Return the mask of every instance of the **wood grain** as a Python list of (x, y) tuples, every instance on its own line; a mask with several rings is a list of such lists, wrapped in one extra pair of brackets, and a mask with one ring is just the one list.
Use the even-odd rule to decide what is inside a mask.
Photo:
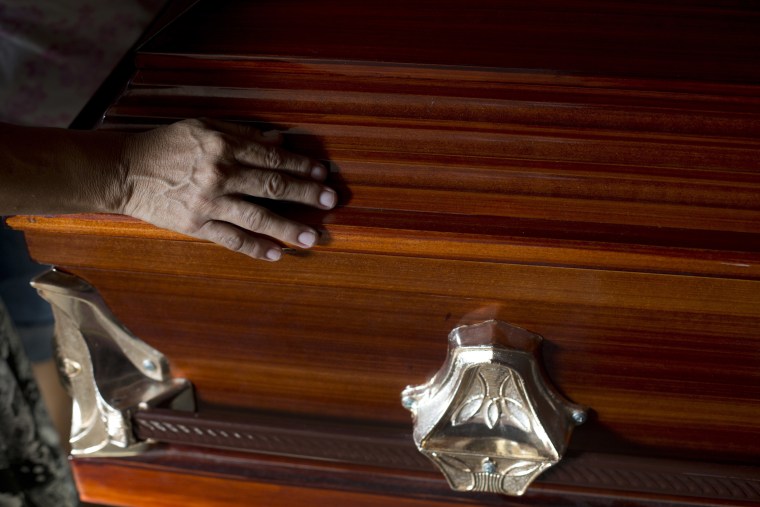
[[(579, 437), (591, 449), (612, 445), (631, 453), (645, 449), (663, 455), (696, 456), (707, 451), (750, 462), (759, 453), (756, 419), (760, 388), (757, 334), (760, 290), (756, 281), (606, 271), (325, 252), (264, 266), (234, 254), (225, 255), (215, 246), (200, 244), (188, 252), (185, 242), (87, 237), (75, 239), (51, 236), (41, 240), (65, 266), (97, 286), (118, 317), (136, 334), (169, 356), (178, 373), (194, 380), (201, 403), (352, 419), (367, 419), (407, 425), (410, 417), (399, 405), (399, 392), (408, 384), (422, 383), (443, 361), (448, 331), (457, 325), (496, 317), (542, 334), (548, 341), (544, 357), (551, 377), (571, 400), (593, 407), (597, 418)], [(142, 253), (137, 259), (124, 254), (135, 248)], [(594, 440), (594, 429), (608, 437)], [(73, 268), (85, 258), (87, 267)], [(36, 249), (36, 234), (29, 239)]]
[[(158, 507), (175, 507), (179, 505), (197, 507), (240, 505), (265, 505), (275, 507), (283, 506), (323, 504), (350, 506), (373, 506), (396, 505), (406, 507), (437, 505), (446, 505), (446, 501), (435, 503), (419, 499), (409, 499), (399, 496), (376, 494), (365, 494), (324, 489), (279, 485), (247, 480), (226, 480), (211, 476), (185, 475), (171, 469), (160, 473), (147, 469), (135, 469), (116, 463), (109, 465), (99, 463), (95, 466), (78, 462), (75, 470), (78, 483), (86, 485), (82, 493), (83, 499), (101, 502), (110, 505), (129, 507), (141, 507), (147, 504)], [(461, 505), (479, 505), (474, 500)], [(131, 484), (130, 489), (122, 486), (127, 483)]]
[[(680, 505), (701, 505), (747, 507), (755, 502), (760, 492), (760, 485), (749, 468), (663, 461), (595, 454), (581, 458), (570, 456), (564, 466), (554, 468), (542, 476), (522, 498), (512, 498), (496, 495), (451, 492), (442, 477), (436, 473), (405, 471), (401, 473), (388, 468), (260, 455), (210, 449), (202, 453), (191, 447), (181, 446), (160, 447), (137, 459), (84, 458), (73, 461), (78, 483), (85, 485), (82, 494), (84, 498), (96, 498), (110, 505), (130, 506), (155, 505), (189, 505), (218, 506), (236, 504), (277, 506), (296, 501), (310, 504), (328, 502), (338, 506), (369, 505), (491, 505), (508, 506), (531, 505), (555, 505), (585, 507), (617, 507), (624, 505), (647, 507), (662, 507)], [(129, 481), (132, 487), (124, 491), (119, 481)]]
[[(284, 132), (287, 148), (328, 162), (341, 205), (330, 213), (266, 202), (277, 212), (320, 228), (323, 238), (312, 252), (289, 255), (277, 264), (259, 263), (211, 245), (119, 216), (17, 217), (8, 222), (26, 231), (32, 255), (91, 281), (129, 330), (167, 354), (175, 372), (194, 381), (202, 413), (264, 414), (330, 423), (375, 424), (391, 432), (410, 429), (409, 414), (398, 403), (402, 387), (423, 382), (444, 360), (447, 333), (456, 325), (496, 317), (545, 336), (543, 360), (549, 376), (567, 398), (592, 408), (590, 420), (573, 435), (571, 459), (585, 460), (582, 474), (560, 467), (520, 500), (448, 493), (441, 477), (306, 463), (293, 458), (256, 458), (228, 452), (170, 447), (128, 461), (76, 460), (76, 471), (87, 500), (128, 505), (195, 505), (329, 503), (340, 505), (583, 505), (750, 504), (756, 483), (731, 479), (754, 472), (760, 452), (760, 131), (760, 13), (748, 2), (679, 1), (673, 2), (503, 2), (286, 0), (253, 2), (201, 2), (135, 51), (130, 77), (111, 102), (101, 104), (98, 128), (138, 131), (185, 117), (210, 116)], [(679, 459), (747, 464), (741, 471), (712, 473)], [(592, 457), (595, 451), (637, 456), (637, 465)]]
[[(380, 213), (345, 208), (329, 213), (322, 224), (305, 215), (305, 221), (321, 227), (323, 237), (315, 250), (351, 253), (374, 253), (390, 255), (567, 267), (577, 267), (670, 274), (712, 276), (743, 279), (760, 279), (760, 252), (742, 250), (749, 243), (737, 237), (736, 250), (717, 250), (710, 248), (693, 248), (615, 242), (612, 231), (583, 235), (572, 229), (563, 229), (562, 225), (529, 223), (507, 219), (486, 232), (481, 217), (451, 217), (430, 216), (424, 221), (418, 216), (387, 211)], [(161, 239), (194, 243), (203, 243), (196, 239), (161, 229), (127, 217), (96, 215), (43, 217), (11, 217), (7, 223), (24, 230), (32, 237), (37, 232), (59, 235), (96, 235), (105, 237)], [(659, 230), (660, 242), (708, 244), (709, 234), (701, 234), (697, 237), (677, 236), (674, 232)], [(482, 233), (462, 232), (468, 224), (476, 224)]]

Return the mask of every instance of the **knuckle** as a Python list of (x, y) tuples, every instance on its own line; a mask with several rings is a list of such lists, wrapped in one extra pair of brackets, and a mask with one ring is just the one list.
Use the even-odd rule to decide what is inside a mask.
[(283, 175), (275, 172), (267, 173), (264, 183), (264, 190), (265, 197), (273, 199), (281, 199), (285, 196), (287, 188), (287, 182)]
[(164, 127), (173, 130), (181, 131), (184, 133), (188, 133), (199, 128), (202, 128), (203, 126), (202, 122), (197, 119), (185, 119), (173, 123)]
[(211, 199), (200, 193), (193, 193), (186, 197), (185, 204), (186, 212), (194, 216), (204, 216), (213, 211), (216, 205)]
[(207, 134), (203, 142), (204, 151), (216, 157), (226, 154), (228, 150), (228, 143), (225, 137), (222, 133), (212, 131)]
[(268, 147), (264, 153), (265, 161), (267, 167), (276, 169), (280, 167), (283, 162), (283, 158), (280, 150), (275, 147)]
[(210, 164), (203, 167), (202, 170), (198, 171), (197, 178), (198, 187), (207, 191), (215, 191), (222, 187), (227, 179), (227, 175), (224, 169), (220, 166), (216, 164)]
[(203, 118), (190, 118), (192, 119), (187, 119), (177, 122), (178, 125), (182, 125), (191, 128), (207, 128)]
[(266, 213), (262, 208), (252, 207), (244, 212), (243, 220), (250, 230), (255, 231), (261, 231), (266, 229), (269, 224), (269, 219)]
[(176, 223), (176, 228), (177, 232), (194, 236), (204, 229), (206, 222), (207, 221), (197, 214), (192, 213), (178, 219)]
[(219, 242), (226, 248), (232, 251), (239, 252), (244, 248), (245, 244), (245, 239), (239, 234), (230, 233), (222, 235)]
[(260, 242), (256, 242), (251, 246), (250, 255), (253, 257), (259, 259), (266, 259), (266, 254), (270, 247)]
[(181, 137), (188, 139), (198, 140), (204, 133), (208, 131), (208, 128), (202, 120), (198, 119), (186, 119), (170, 125), (170, 128), (176, 131)]
[(299, 157), (298, 160), (296, 170), (303, 174), (310, 175), (313, 165), (310, 159), (305, 157)]
[(196, 234), (200, 228), (195, 220), (189, 219), (181, 219), (176, 222), (175, 227), (177, 231), (183, 234), (192, 235)]

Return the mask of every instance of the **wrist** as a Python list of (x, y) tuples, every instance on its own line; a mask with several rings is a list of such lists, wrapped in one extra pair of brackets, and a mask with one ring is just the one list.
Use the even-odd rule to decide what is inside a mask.
[(134, 138), (137, 134), (121, 133), (114, 133), (115, 135), (113, 140), (115, 153), (113, 168), (109, 175), (108, 187), (110, 191), (107, 195), (107, 200), (104, 204), (110, 209), (107, 212), (119, 214), (127, 214), (127, 208), (134, 192), (134, 159), (133, 152)]
[(80, 197), (82, 207), (90, 212), (123, 214), (128, 197), (128, 186), (130, 168), (127, 154), (129, 134), (120, 132), (105, 132), (99, 131), (82, 133), (80, 148), (83, 160), (86, 160), (75, 173), (79, 173), (81, 179), (90, 183), (81, 186), (83, 193)]

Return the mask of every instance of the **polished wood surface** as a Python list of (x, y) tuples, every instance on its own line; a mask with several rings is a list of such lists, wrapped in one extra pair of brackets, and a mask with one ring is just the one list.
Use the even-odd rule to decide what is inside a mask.
[[(408, 384), (421, 383), (443, 363), (448, 331), (459, 324), (499, 318), (546, 336), (545, 362), (550, 376), (568, 397), (593, 407), (594, 421), (579, 429), (576, 441), (589, 431), (587, 446), (599, 449), (618, 439), (619, 450), (634, 452), (654, 447), (663, 455), (703, 455), (707, 452), (752, 463), (760, 452), (757, 404), (760, 399), (760, 357), (755, 334), (760, 316), (760, 285), (756, 281), (434, 259), (318, 251), (305, 258), (288, 258), (275, 265), (259, 266), (238, 255), (202, 243), (187, 252), (184, 242), (91, 237), (29, 236), (32, 249), (50, 248), (60, 263), (98, 287), (108, 304), (133, 332), (169, 356), (178, 373), (193, 380), (202, 403), (408, 424), (409, 415), (399, 404), (399, 392)], [(139, 257), (125, 256), (131, 250), (141, 252)], [(89, 267), (78, 268), (82, 258)]]
[[(550, 378), (569, 399), (592, 408), (590, 420), (575, 432), (570, 451), (642, 456), (658, 461), (641, 469), (682, 471), (684, 460), (757, 466), (760, 453), (760, 59), (760, 14), (745, 2), (420, 2), (201, 2), (137, 50), (133, 75), (118, 98), (106, 104), (99, 128), (137, 130), (187, 117), (211, 116), (283, 131), (288, 148), (328, 162), (342, 204), (330, 213), (277, 205), (274, 209), (320, 228), (324, 235), (316, 248), (269, 265), (119, 216), (17, 217), (9, 222), (26, 231), (32, 255), (89, 280), (130, 330), (168, 356), (175, 372), (195, 383), (201, 413), (269, 414), (411, 431), (410, 417), (398, 402), (401, 388), (423, 382), (443, 362), (448, 332), (456, 325), (498, 318), (545, 336), (544, 363)], [(210, 459), (195, 468), (181, 464), (191, 453), (180, 451), (174, 462), (139, 458), (126, 464), (78, 461), (77, 474), (89, 500), (115, 498), (105, 487), (129, 476), (156, 494), (155, 505), (222, 505), (236, 494), (272, 496), (261, 504), (276, 505), (283, 490), (312, 503), (323, 495), (337, 505), (398, 504), (399, 484), (372, 500), (344, 482), (332, 483), (333, 493), (278, 483), (277, 474), (250, 482), (216, 473)], [(707, 503), (705, 489), (674, 481), (672, 491), (617, 489), (601, 480), (608, 465), (592, 462), (598, 480), (582, 501), (557, 474), (536, 487), (573, 506), (605, 495), (641, 505), (648, 501)], [(760, 485), (719, 483), (713, 487), (737, 496), (719, 501), (750, 505)], [(162, 499), (152, 483), (180, 485)], [(487, 497), (469, 503), (523, 504)], [(200, 475), (198, 490), (184, 487)]]
[[(441, 475), (436, 472), (400, 471), (380, 467), (350, 465), (325, 461), (319, 462), (211, 449), (200, 452), (195, 447), (161, 446), (138, 458), (117, 459), (101, 458), (76, 461), (75, 473), (79, 482), (91, 485), (84, 496), (108, 504), (128, 507), (188, 505), (210, 507), (234, 505), (357, 505), (378, 506), (399, 505), (439, 507), (457, 505), (518, 506), (523, 505), (581, 507), (615, 507), (624, 506), (661, 507), (699, 505), (747, 507), (757, 498), (758, 486), (751, 469), (738, 467), (720, 467), (634, 458), (616, 458), (603, 455), (587, 455), (583, 458), (569, 457), (570, 466), (548, 470), (521, 499), (496, 495), (452, 492)], [(705, 494), (705, 498), (694, 498), (697, 493)], [(610, 485), (616, 493), (610, 495)]]

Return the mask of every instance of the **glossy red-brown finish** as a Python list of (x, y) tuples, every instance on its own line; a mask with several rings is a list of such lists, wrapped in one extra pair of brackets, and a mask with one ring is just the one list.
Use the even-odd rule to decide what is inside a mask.
[(137, 459), (83, 458), (74, 461), (74, 471), (78, 482), (89, 485), (82, 498), (107, 504), (128, 507), (185, 505), (211, 507), (220, 507), (233, 504), (278, 506), (282, 505), (411, 506), (441, 507), (459, 505), (516, 507), (522, 505), (581, 507), (670, 507), (688, 505), (750, 507), (757, 498), (758, 486), (750, 468), (725, 466), (719, 467), (701, 464), (588, 454), (581, 458), (568, 457), (568, 467), (553, 469), (538, 480), (522, 498), (512, 498), (489, 494), (452, 492), (441, 475), (436, 472), (400, 470), (362, 465), (349, 465), (326, 461), (308, 461), (292, 458), (207, 449), (199, 453), (197, 448), (182, 446), (160, 446)]
[[(178, 372), (194, 381), (201, 402), (342, 418), (407, 423), (410, 415), (400, 407), (398, 395), (406, 385), (423, 382), (444, 361), (447, 333), (457, 325), (496, 317), (541, 334), (548, 339), (544, 354), (549, 374), (569, 398), (593, 407), (595, 419), (578, 432), (590, 432), (585, 447), (610, 449), (610, 440), (618, 441), (618, 450), (634, 452), (653, 447), (663, 455), (702, 455), (709, 452), (751, 463), (760, 452), (760, 427), (756, 424), (760, 385), (760, 357), (755, 334), (760, 313), (758, 281), (438, 259), (320, 251), (265, 266), (201, 243), (188, 250), (186, 242), (92, 237), (47, 236), (41, 241), (31, 235), (32, 250), (40, 243), (56, 252), (57, 261), (95, 285), (118, 316), (135, 333), (169, 356)], [(139, 257), (124, 257), (132, 249), (141, 252)], [(81, 268), (79, 259), (87, 259), (87, 268)]]
[[(760, 454), (760, 60), (760, 15), (743, 2), (477, 2), (202, 2), (147, 43), (135, 55), (137, 69), (124, 91), (106, 109), (100, 129), (139, 129), (185, 117), (212, 116), (284, 131), (288, 148), (329, 162), (342, 205), (328, 213), (278, 205), (277, 210), (323, 229), (320, 246), (275, 264), (257, 262), (213, 246), (118, 216), (18, 217), (11, 222), (26, 231), (32, 253), (40, 261), (55, 264), (92, 282), (127, 328), (168, 356), (176, 373), (194, 381), (201, 411), (260, 412), (411, 430), (409, 414), (398, 403), (401, 388), (424, 381), (444, 360), (447, 333), (457, 325), (496, 317), (545, 336), (544, 361), (549, 377), (570, 400), (591, 407), (590, 421), (575, 431), (571, 451), (636, 454), (659, 460), (650, 470), (679, 469), (687, 459), (757, 465)], [(182, 485), (195, 474), (215, 474), (209, 459), (195, 469), (138, 459), (129, 466), (107, 464), (116, 477), (139, 469), (136, 478)], [(91, 500), (109, 497), (95, 468), (84, 461), (77, 473)], [(276, 474), (253, 483), (217, 477), (208, 485), (257, 495)], [(601, 480), (606, 465), (589, 460), (590, 474), (599, 473), (595, 495), (626, 496)], [(670, 497), (661, 490), (643, 488), (624, 501)], [(565, 488), (569, 481), (549, 474), (541, 487)], [(684, 496), (697, 505), (701, 493), (684, 482)], [(344, 493), (336, 492), (332, 503), (360, 502)], [(722, 486), (739, 493), (759, 485)], [(227, 500), (192, 498), (199, 506)]]

